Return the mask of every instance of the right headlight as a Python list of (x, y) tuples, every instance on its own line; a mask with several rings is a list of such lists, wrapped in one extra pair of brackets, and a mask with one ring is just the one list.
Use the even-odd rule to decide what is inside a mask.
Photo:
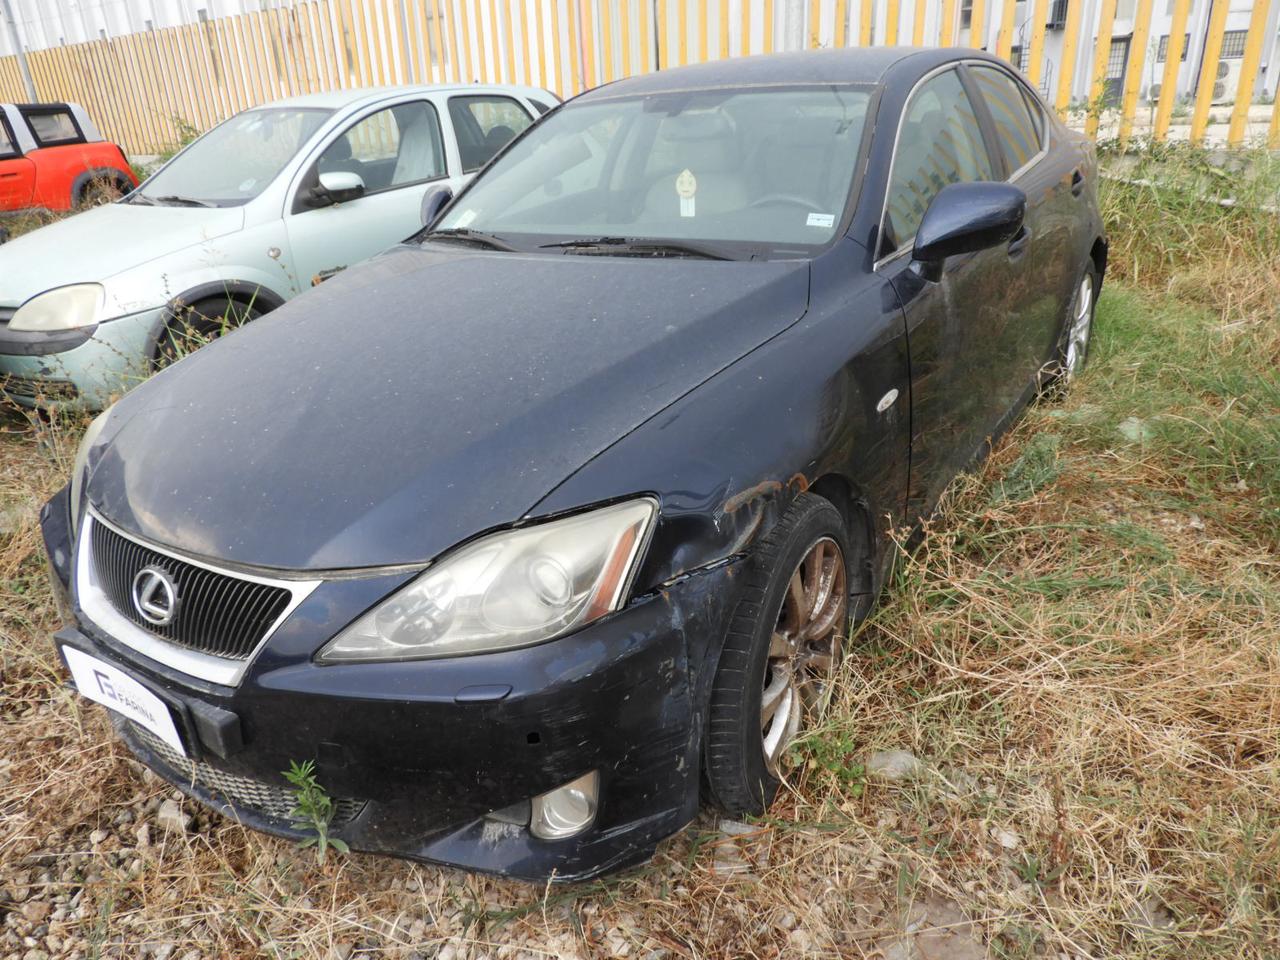
[(88, 455), (106, 423), (111, 407), (109, 407), (90, 422), (83, 435), (73, 465), (70, 481), (69, 499), (70, 503), (72, 537), (78, 529), (82, 494), (88, 466)]
[(102, 318), (105, 296), (104, 288), (96, 282), (66, 286), (50, 290), (33, 297), (20, 306), (9, 321), (9, 330), (16, 332), (53, 332), (91, 326), (99, 322)]
[(536, 644), (569, 633), (621, 607), (651, 531), (658, 505), (647, 498), (607, 506), (577, 515), (493, 534), (460, 548), (358, 619), (321, 650), (316, 659), (325, 663), (422, 659), (497, 651)]

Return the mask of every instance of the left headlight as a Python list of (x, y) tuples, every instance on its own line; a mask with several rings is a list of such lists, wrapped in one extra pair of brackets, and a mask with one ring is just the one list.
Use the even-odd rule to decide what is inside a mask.
[(657, 514), (657, 502), (647, 498), (613, 505), (577, 515), (490, 535), (460, 548), (354, 622), (319, 652), (317, 659), (325, 663), (434, 658), (495, 651), (533, 645), (568, 633), (622, 607)]
[(35, 296), (19, 307), (9, 322), (9, 330), (16, 332), (55, 332), (94, 325), (100, 321), (105, 299), (105, 290), (100, 284), (86, 283), (57, 288)]

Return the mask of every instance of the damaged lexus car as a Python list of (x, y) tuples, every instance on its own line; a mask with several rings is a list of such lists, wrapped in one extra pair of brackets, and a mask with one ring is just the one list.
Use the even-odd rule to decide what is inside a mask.
[(585, 878), (646, 859), (708, 800), (737, 816), (763, 813), (788, 769), (783, 755), (828, 699), (851, 625), (871, 607), (893, 557), (891, 528), (910, 529), (1038, 391), (1081, 370), (1106, 259), (1093, 152), (1006, 63), (972, 50), (859, 49), (747, 58), (634, 77), (583, 94), (522, 134), (441, 211), (433, 199), (424, 231), (163, 371), (102, 414), (86, 434), (69, 483), (43, 510), (43, 532), (67, 621), (55, 639), (79, 693), (108, 707), (120, 735), (141, 761), (188, 794), (268, 833), (300, 837), (282, 770), (308, 759), (335, 803), (330, 832), (352, 847), (536, 880)]

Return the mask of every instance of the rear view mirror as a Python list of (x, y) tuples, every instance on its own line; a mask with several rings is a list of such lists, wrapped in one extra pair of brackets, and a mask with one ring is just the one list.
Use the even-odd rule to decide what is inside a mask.
[(364, 181), (358, 174), (348, 171), (332, 171), (319, 174), (319, 185), (311, 189), (311, 196), (314, 206), (324, 206), (352, 201), (363, 196), (366, 190)]
[(423, 227), (431, 227), (445, 206), (453, 199), (453, 192), (449, 187), (441, 185), (430, 189), (424, 194), (421, 205), (421, 222)]
[(1011, 240), (1022, 227), (1026, 206), (1026, 194), (1019, 188), (1010, 184), (990, 182), (953, 183), (943, 188), (931, 201), (917, 230), (912, 258), (926, 267), (926, 279), (936, 280), (940, 274), (941, 264), (947, 257), (986, 249)]

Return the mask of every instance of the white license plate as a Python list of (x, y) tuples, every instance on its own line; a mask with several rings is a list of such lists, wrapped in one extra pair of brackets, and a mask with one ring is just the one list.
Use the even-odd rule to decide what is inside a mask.
[(168, 705), (138, 681), (117, 668), (69, 646), (63, 646), (62, 651), (78, 691), (87, 698), (103, 705), (149, 730), (185, 757), (186, 753)]

